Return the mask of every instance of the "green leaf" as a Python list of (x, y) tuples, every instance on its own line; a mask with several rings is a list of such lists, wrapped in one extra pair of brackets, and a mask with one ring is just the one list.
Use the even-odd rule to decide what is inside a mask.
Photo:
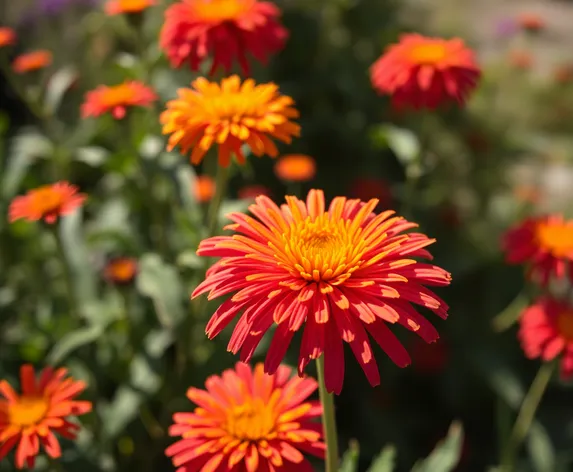
[(463, 442), (463, 429), (461, 423), (457, 422), (453, 422), (450, 428), (447, 436), (445, 440), (441, 441), (425, 460), (417, 462), (413, 467), (412, 472), (450, 472), (456, 467), (460, 460)]
[(78, 76), (77, 71), (72, 67), (65, 67), (54, 73), (47, 85), (45, 97), (45, 108), (48, 114), (54, 114), (58, 109), (64, 96)]
[(340, 467), (340, 472), (357, 472), (358, 468), (359, 452), (359, 445), (357, 441), (353, 440), (349, 442), (349, 448), (344, 454)]
[(393, 445), (387, 445), (372, 463), (367, 472), (391, 472), (395, 469), (396, 450)]
[(99, 167), (103, 165), (107, 160), (110, 154), (105, 148), (94, 146), (87, 146), (78, 148), (75, 152), (75, 159), (80, 162), (82, 162), (93, 167)]
[(99, 325), (92, 325), (85, 328), (78, 329), (64, 336), (53, 348), (46, 358), (49, 365), (59, 365), (70, 353), (83, 346), (94, 342), (104, 333), (104, 328)]
[(537, 472), (554, 472), (556, 469), (556, 453), (552, 443), (545, 429), (539, 424), (534, 423), (530, 428), (527, 440), (527, 446), (531, 462)]
[(410, 130), (399, 128), (389, 124), (383, 124), (372, 128), (370, 135), (374, 145), (380, 148), (388, 146), (403, 165), (408, 166), (413, 164), (419, 159), (421, 151), (420, 143), (416, 135)]
[(112, 439), (122, 432), (129, 423), (137, 416), (140, 407), (144, 400), (143, 394), (128, 386), (121, 386), (116, 393), (111, 403), (106, 405), (100, 404), (100, 411), (101, 423), (108, 438)]

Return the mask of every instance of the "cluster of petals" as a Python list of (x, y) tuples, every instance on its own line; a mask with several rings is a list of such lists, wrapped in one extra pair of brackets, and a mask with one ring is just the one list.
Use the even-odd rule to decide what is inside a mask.
[(235, 368), (227, 370), (220, 376), (212, 376), (206, 380), (206, 391), (190, 387), (186, 396), (198, 407), (192, 412), (174, 414), (174, 424), (170, 427), (169, 435), (182, 438), (165, 450), (179, 472), (312, 472), (313, 468), (302, 453), (305, 452), (323, 458), (325, 447), (322, 441), (322, 426), (315, 420), (323, 413), (319, 401), (307, 401), (308, 397), (317, 389), (317, 382), (310, 378), (291, 378), (291, 369), (281, 365), (273, 376), (264, 373), (262, 364), (258, 364), (253, 368), (246, 364), (238, 363)]
[(183, 0), (173, 4), (166, 10), (164, 23), (160, 35), (160, 44), (174, 67), (180, 67), (187, 62), (195, 72), (207, 58), (212, 57), (210, 76), (221, 66), (228, 74), (237, 60), (245, 76), (249, 76), (248, 53), (262, 63), (266, 63), (270, 55), (283, 48), (288, 34), (278, 21), (281, 11), (271, 2), (252, 0)]
[(88, 401), (81, 401), (74, 399), (87, 388), (85, 383), (67, 376), (67, 371), (63, 368), (55, 370), (50, 367), (44, 369), (37, 380), (32, 366), (27, 364), (20, 368), (21, 395), (17, 394), (6, 380), (0, 381), (0, 459), (4, 458), (12, 449), (16, 448), (15, 465), (17, 469), (33, 468), (41, 445), (50, 457), (57, 458), (61, 456), (61, 449), (56, 434), (68, 439), (75, 439), (78, 426), (70, 422), (68, 417), (82, 415), (91, 411), (93, 405)]
[(278, 206), (265, 196), (259, 196), (249, 208), (254, 217), (241, 213), (231, 213), (228, 217), (234, 222), (225, 228), (236, 232), (231, 236), (218, 236), (202, 241), (197, 252), (200, 256), (221, 258), (208, 271), (206, 278), (192, 293), (193, 298), (209, 291), (209, 299), (232, 294), (216, 311), (209, 322), (206, 331), (209, 338), (215, 337), (236, 317), (241, 314), (232, 334), (228, 347), (230, 352), (239, 353), (241, 361), (248, 362), (265, 333), (275, 324), (276, 329), (266, 356), (265, 371), (271, 373), (276, 371), (295, 333), (303, 328), (298, 368), (300, 376), (310, 361), (324, 355), (326, 388), (331, 392), (340, 393), (344, 377), (344, 342), (348, 343), (372, 386), (380, 383), (380, 374), (370, 345), (369, 334), (398, 366), (404, 367), (410, 363), (410, 355), (388, 326), (396, 323), (417, 334), (427, 342), (437, 341), (438, 333), (428, 320), (417, 312), (412, 304), (422, 305), (443, 318), (447, 317), (447, 304), (425, 286), (447, 286), (451, 279), (451, 275), (440, 267), (418, 261), (419, 258), (432, 259), (426, 248), (435, 241), (420, 233), (404, 232), (418, 226), (388, 211), (377, 215), (372, 212), (379, 202), (375, 199), (365, 202), (336, 197), (326, 209), (323, 191), (311, 189), (305, 202), (293, 197), (286, 197), (286, 204)]
[(15, 58), (12, 64), (12, 68), (16, 73), (21, 74), (42, 69), (51, 65), (53, 59), (52, 52), (45, 50), (37, 50), (20, 55)]
[(460, 38), (448, 39), (426, 37), (416, 34), (404, 34), (397, 44), (390, 45), (385, 52), (371, 67), (371, 80), (374, 88), (381, 94), (391, 96), (393, 105), (397, 108), (434, 109), (447, 102), (456, 101), (462, 105), (476, 86), (481, 74), (473, 53)]
[(140, 107), (148, 107), (158, 98), (153, 89), (138, 81), (125, 81), (124, 83), (113, 86), (108, 86), (102, 85), (91, 91), (87, 92), (81, 111), (83, 118), (92, 117), (97, 117), (106, 113), (111, 113), (115, 119), (121, 119), (125, 117), (128, 108), (139, 106)]

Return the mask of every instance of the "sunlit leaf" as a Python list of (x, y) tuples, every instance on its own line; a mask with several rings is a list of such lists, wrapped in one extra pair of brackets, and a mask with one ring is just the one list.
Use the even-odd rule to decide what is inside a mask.
[(419, 462), (414, 465), (412, 472), (451, 472), (458, 465), (461, 455), (463, 443), (463, 430), (462, 425), (458, 422), (454, 422), (450, 427), (448, 434), (445, 440), (441, 441), (425, 460)]
[(64, 67), (53, 74), (48, 82), (45, 94), (45, 109), (48, 114), (53, 114), (57, 111), (64, 96), (78, 76), (76, 69), (72, 67)]
[(357, 441), (350, 441), (348, 450), (344, 453), (339, 470), (342, 472), (355, 472), (358, 470), (359, 450), (359, 445)]
[(393, 472), (395, 467), (396, 453), (396, 448), (392, 445), (387, 445), (382, 451), (374, 460), (368, 470), (368, 472)]

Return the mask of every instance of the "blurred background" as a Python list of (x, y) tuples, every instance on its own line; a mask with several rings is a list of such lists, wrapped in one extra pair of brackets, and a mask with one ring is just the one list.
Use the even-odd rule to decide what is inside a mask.
[[(234, 172), (222, 213), (248, 207), (248, 186), (261, 185), (278, 202), (286, 192), (304, 193), (311, 188), (324, 188), (328, 199), (338, 195), (380, 199), (380, 208), (404, 209), (406, 175), (416, 175), (415, 189), (406, 210), (437, 243), (431, 247), (436, 263), (453, 273), (453, 286), (437, 291), (451, 306), (449, 320), (430, 318), (442, 336), (437, 344), (428, 345), (411, 334), (397, 333), (412, 353), (413, 365), (400, 370), (378, 349), (383, 384), (372, 389), (348, 351), (345, 386), (336, 406), (342, 449), (353, 439), (359, 440), (363, 471), (386, 444), (397, 446), (397, 471), (409, 471), (416, 460), (427, 455), (457, 418), (464, 425), (465, 439), (458, 471), (487, 471), (498, 462), (500, 444), (540, 363), (525, 359), (511, 324), (524, 304), (523, 269), (505, 265), (499, 243), (502, 232), (526, 215), (550, 212), (570, 213), (573, 189), (573, 3), (569, 1), (471, 0), (277, 0), (290, 36), (285, 49), (266, 67), (252, 64), (257, 82), (274, 81), (294, 99), (301, 114), (302, 137), (280, 152), (312, 155), (316, 162), (316, 175), (301, 182), (285, 182), (275, 175), (274, 160), (249, 158), (249, 166)], [(127, 77), (146, 76), (161, 97), (158, 109), (196, 76), (187, 70), (170, 71), (156, 43), (167, 0), (146, 12), (140, 36), (134, 40), (132, 26), (126, 18), (106, 16), (98, 0), (0, 0), (0, 24), (15, 28), (20, 42), (1, 58), (7, 63), (17, 54), (42, 47), (54, 52), (52, 66), (14, 81), (5, 67), (0, 83), (1, 183), (0, 211), (4, 214), (13, 195), (65, 177), (91, 196), (82, 214), (64, 219), (63, 230), (81, 304), (81, 321), (69, 316), (61, 268), (52, 239), (37, 226), (0, 220), (0, 377), (14, 381), (21, 362), (65, 364), (75, 376), (89, 381), (86, 396), (96, 402), (95, 412), (86, 417), (78, 448), (66, 447), (62, 471), (152, 471), (173, 469), (162, 451), (173, 441), (165, 434), (173, 412), (191, 408), (184, 394), (189, 385), (201, 386), (207, 376), (234, 365), (236, 359), (225, 350), (229, 329), (211, 343), (204, 336), (205, 320), (191, 314), (188, 296), (200, 279), (201, 261), (193, 254), (200, 239), (205, 204), (194, 189), (196, 175), (213, 175), (213, 161), (194, 169), (177, 152), (165, 153), (156, 111), (136, 114), (136, 141), (144, 164), (158, 170), (149, 192), (167, 209), (173, 201), (185, 203), (162, 223), (167, 235), (167, 248), (154, 247), (150, 210), (128, 181), (136, 157), (125, 141), (125, 130), (112, 119), (82, 120), (78, 112), (84, 93), (100, 84), (115, 84)], [(461, 36), (476, 53), (484, 76), (464, 110), (453, 107), (433, 113), (397, 112), (371, 88), (368, 69), (388, 45), (410, 30), (439, 37)], [(570, 386), (555, 380), (544, 398), (517, 470), (552, 472), (573, 470), (573, 408)], [(133, 284), (115, 285), (102, 277), (108, 259), (124, 255), (138, 260), (138, 275)], [(20, 92), (41, 95), (57, 111), (58, 121), (45, 122), (29, 110)], [(297, 346), (292, 346), (287, 359), (296, 366)], [(4, 460), (0, 470), (11, 470), (11, 460)], [(416, 156), (423, 145), (425, 156), (422, 163)]]

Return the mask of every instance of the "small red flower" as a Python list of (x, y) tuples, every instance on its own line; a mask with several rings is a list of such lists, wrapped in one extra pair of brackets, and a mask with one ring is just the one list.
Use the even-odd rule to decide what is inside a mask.
[(49, 66), (52, 62), (52, 53), (46, 50), (38, 50), (32, 52), (26, 53), (16, 57), (12, 64), (13, 71), (20, 74), (41, 69)]
[(275, 174), (280, 180), (295, 182), (306, 182), (313, 179), (316, 173), (316, 160), (310, 156), (302, 154), (289, 154), (281, 157), (276, 163), (274, 167)]
[(211, 55), (213, 60), (209, 75), (213, 74), (220, 66), (229, 73), (234, 62), (238, 61), (245, 76), (250, 76), (247, 52), (262, 63), (266, 63), (269, 56), (279, 51), (284, 46), (288, 33), (278, 22), (281, 12), (276, 6), (269, 2), (254, 0), (182, 0), (172, 5), (166, 10), (164, 23), (160, 36), (160, 45), (166, 53), (173, 67), (180, 67), (187, 62), (193, 71), (197, 71), (202, 63)]
[(473, 51), (467, 47), (461, 39), (457, 38), (449, 40), (438, 38), (425, 37), (418, 34), (407, 34), (401, 36), (399, 43), (390, 45), (385, 52), (371, 67), (371, 78), (373, 86), (379, 93), (391, 96), (393, 105), (398, 108), (408, 107), (434, 109), (446, 102), (454, 100), (461, 104), (465, 101), (469, 94), (476, 86), (481, 74), (475, 60)]
[(510, 264), (529, 264), (528, 276), (538, 280), (542, 285), (546, 285), (552, 275), (561, 278), (569, 274), (569, 278), (573, 281), (573, 220), (565, 221), (560, 214), (526, 219), (515, 227), (507, 231), (502, 240), (502, 247), (506, 254), (506, 262)]
[(91, 116), (96, 117), (106, 113), (111, 113), (115, 119), (121, 119), (125, 117), (127, 108), (138, 106), (143, 107), (149, 107), (158, 97), (152, 89), (137, 81), (127, 81), (119, 85), (113, 86), (100, 86), (94, 90), (87, 92), (84, 103), (82, 105), (82, 117), (86, 118)]
[(138, 269), (137, 259), (129, 257), (117, 257), (108, 261), (104, 269), (104, 278), (109, 282), (116, 285), (126, 285), (131, 283), (137, 275)]
[(12, 28), (6, 27), (0, 27), (0, 48), (12, 45), (14, 44), (16, 40), (16, 36), (14, 31)]
[(519, 321), (520, 325), (518, 336), (525, 354), (530, 359), (540, 358), (544, 361), (549, 361), (561, 354), (561, 376), (564, 381), (573, 377), (573, 307), (565, 302), (544, 296), (534, 304), (525, 309)]
[(36, 221), (42, 219), (47, 223), (52, 224), (56, 222), (58, 218), (71, 213), (83, 204), (87, 196), (78, 192), (78, 188), (65, 181), (61, 181), (54, 184), (44, 186), (31, 190), (25, 195), (14, 198), (9, 207), (9, 221), (13, 222), (19, 219), (25, 219), (29, 221)]
[(544, 19), (538, 14), (532, 13), (524, 13), (518, 16), (518, 23), (521, 28), (527, 31), (532, 32), (538, 32), (542, 30), (546, 27), (546, 23)]
[(193, 187), (193, 194), (197, 202), (201, 203), (205, 203), (210, 201), (214, 196), (216, 192), (216, 184), (215, 180), (211, 177), (207, 175), (198, 175), (195, 179)]

